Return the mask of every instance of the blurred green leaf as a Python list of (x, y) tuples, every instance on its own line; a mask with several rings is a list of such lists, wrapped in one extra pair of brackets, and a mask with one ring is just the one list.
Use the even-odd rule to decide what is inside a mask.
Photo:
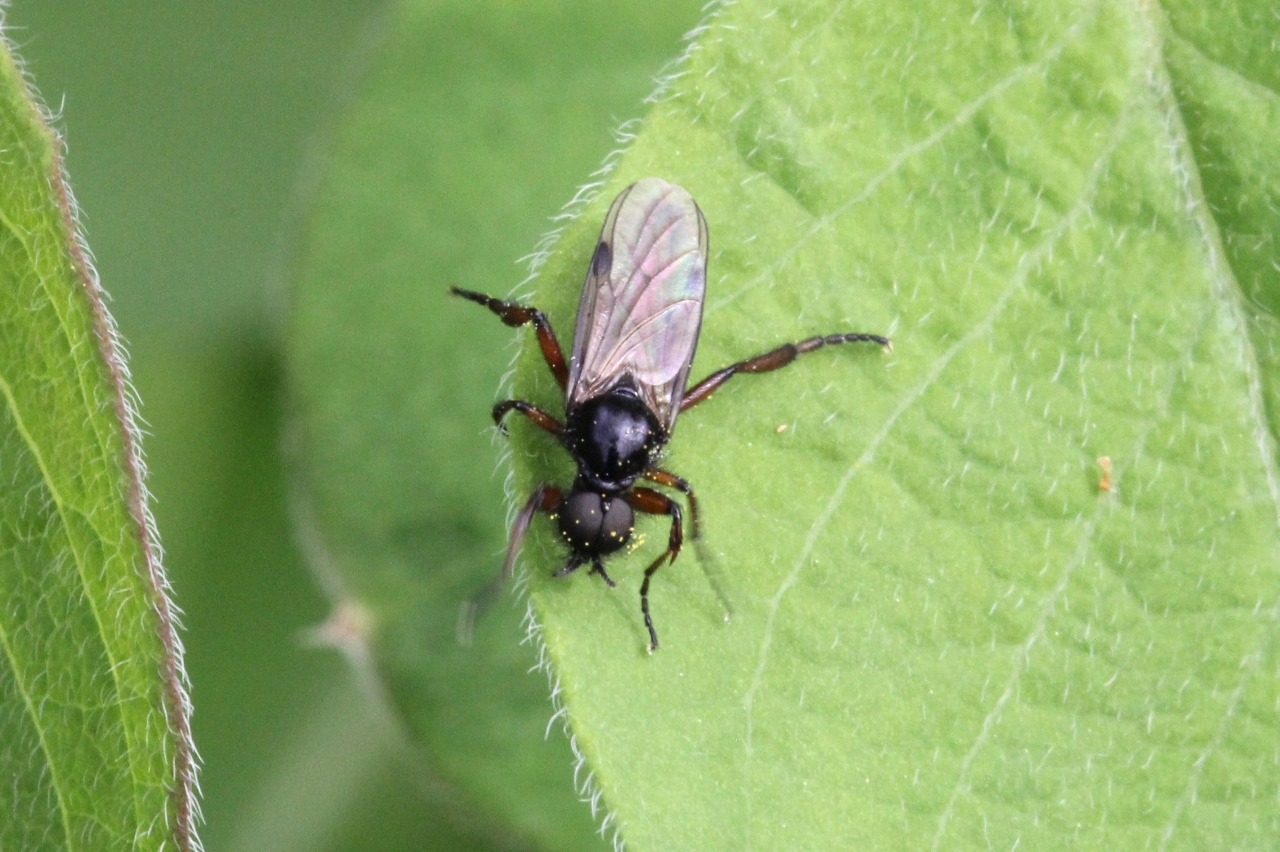
[[(1274, 842), (1280, 786), (1276, 623), (1280, 605), (1276, 411), (1280, 112), (1276, 101), (1280, 23), (1267, 3), (1155, 4), (741, 3), (721, 7), (600, 195), (566, 231), (543, 269), (535, 299), (567, 342), (587, 261), (608, 201), (630, 181), (654, 173), (688, 187), (710, 220), (712, 254), (706, 315), (693, 378), (786, 341), (843, 329), (893, 333), (895, 353), (849, 347), (819, 351), (776, 375), (739, 378), (681, 419), (664, 466), (690, 479), (704, 509), (706, 560), (689, 549), (655, 576), (650, 599), (663, 648), (648, 658), (637, 594), (642, 568), (662, 551), (666, 520), (640, 519), (641, 549), (612, 563), (615, 591), (581, 572), (567, 581), (549, 577), (566, 559), (550, 524), (538, 519), (526, 544), (532, 598), (574, 732), (629, 849), (1261, 847)], [(571, 482), (568, 458), (543, 432), (512, 423), (517, 503), (538, 481)], [(513, 394), (557, 412), (560, 396), (527, 332)], [(723, 586), (734, 613), (727, 626), (710, 579)], [(1102, 488), (1101, 456), (1111, 460), (1110, 489)]]
[(124, 385), (124, 364), (97, 283), (78, 244), (61, 169), (59, 144), (45, 123), (6, 45), (0, 45), (0, 322), (0, 597), (0, 787), (0, 849), (192, 849), (194, 781), (180, 658), (153, 531), (148, 526), (131, 400)]
[(459, 607), (497, 573), (504, 544), (504, 495), (488, 411), (511, 352), (509, 332), (446, 294), (450, 285), (504, 293), (525, 275), (515, 261), (533, 247), (549, 218), (615, 144), (609, 133), (619, 117), (637, 111), (654, 75), (680, 48), (680, 35), (697, 21), (698, 3), (513, 3), (411, 2), (401, 5), (325, 157), (294, 262), (287, 368), (296, 433), (294, 447), (303, 537), (344, 622), (425, 755), (430, 782), (456, 785), (463, 820), (488, 820), (494, 845), (530, 845), (555, 850), (601, 847), (592, 815), (574, 790), (574, 757), (552, 716), (545, 677), (528, 673), (538, 660), (521, 627), (522, 603), (501, 601), (480, 621), (473, 647), (461, 647), (454, 637)]

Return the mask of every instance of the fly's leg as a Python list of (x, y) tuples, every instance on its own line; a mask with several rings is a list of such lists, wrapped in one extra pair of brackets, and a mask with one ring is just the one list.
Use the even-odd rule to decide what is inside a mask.
[(643, 487), (635, 487), (624, 493), (623, 497), (634, 510), (657, 515), (668, 515), (673, 519), (667, 549), (645, 571), (640, 593), (642, 611), (650, 639), (648, 650), (651, 654), (658, 646), (658, 641), (651, 617), (648, 599), (648, 595), (651, 577), (665, 561), (673, 561), (679, 554), (683, 540), (682, 515), (680, 507), (677, 502), (654, 490)]
[(535, 489), (516, 517), (512, 527), (506, 556), (500, 573), (475, 597), (463, 603), (457, 627), (457, 634), (460, 644), (469, 645), (476, 616), (488, 607), (509, 581), (520, 546), (534, 515), (538, 512), (551, 513), (558, 511), (564, 500), (562, 491), (553, 485), (544, 484)]
[(843, 333), (810, 338), (798, 343), (788, 343), (760, 355), (736, 363), (713, 373), (686, 392), (680, 410), (684, 411), (707, 399), (713, 392), (735, 375), (741, 373), (766, 373), (790, 364), (799, 356), (826, 346), (854, 342), (873, 342), (891, 350), (891, 342), (886, 338), (878, 335), (862, 333)]
[(608, 576), (603, 566), (603, 562), (600, 556), (581, 556), (573, 555), (565, 566), (552, 575), (556, 578), (562, 578), (574, 572), (589, 560), (592, 564), (589, 574), (601, 576), (604, 582), (611, 588), (616, 587), (616, 582)]
[(661, 485), (679, 490), (685, 495), (689, 503), (690, 525), (690, 539), (694, 546), (699, 563), (708, 582), (719, 600), (724, 611), (724, 621), (730, 621), (734, 609), (718, 578), (719, 571), (715, 568), (717, 560), (701, 538), (698, 502), (693, 490), (687, 480), (668, 471), (656, 468), (651, 468), (642, 473), (643, 478)]
[(592, 568), (589, 574), (598, 574), (609, 587), (614, 588), (617, 584), (606, 572), (604, 568), (603, 561), (600, 556), (594, 556), (592, 562)]
[(506, 400), (496, 404), (491, 412), (496, 426), (505, 434), (507, 430), (502, 420), (508, 411), (514, 410), (524, 415), (536, 425), (560, 439), (565, 427), (560, 421), (529, 403), (521, 400)]
[(650, 468), (642, 473), (642, 477), (657, 484), (676, 489), (684, 494), (688, 500), (690, 513), (690, 539), (694, 541), (698, 540), (700, 536), (700, 529), (698, 503), (693, 490), (688, 481), (679, 476), (667, 471), (656, 468)]
[(482, 305), (494, 313), (508, 326), (514, 328), (529, 324), (534, 326), (541, 351), (546, 362), (562, 391), (566, 390), (568, 379), (568, 369), (561, 347), (545, 315), (538, 309), (500, 300), (484, 294), (452, 286), (451, 293)]

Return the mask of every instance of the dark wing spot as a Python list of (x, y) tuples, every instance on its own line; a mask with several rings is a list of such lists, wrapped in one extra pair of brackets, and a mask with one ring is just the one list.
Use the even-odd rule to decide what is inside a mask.
[(612, 250), (607, 242), (603, 241), (599, 243), (592, 260), (591, 269), (592, 275), (602, 280), (607, 278), (612, 265)]

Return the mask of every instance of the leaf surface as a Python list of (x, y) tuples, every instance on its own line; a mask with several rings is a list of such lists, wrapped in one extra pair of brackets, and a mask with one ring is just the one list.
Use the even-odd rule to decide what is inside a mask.
[(194, 849), (194, 773), (180, 651), (154, 532), (147, 513), (136, 427), (122, 354), (100, 290), (79, 241), (61, 165), (60, 150), (6, 43), (0, 46), (0, 347), (0, 636), (0, 826), (0, 850)]
[[(1263, 3), (1183, 4), (741, 3), (721, 6), (604, 188), (565, 232), (543, 269), (534, 301), (567, 337), (600, 222), (613, 195), (636, 178), (655, 174), (689, 188), (711, 223), (709, 294), (693, 378), (793, 339), (846, 330), (891, 334), (895, 351), (828, 347), (773, 375), (739, 377), (680, 419), (663, 465), (692, 482), (704, 513), (704, 555), (690, 547), (655, 575), (650, 600), (663, 647), (648, 657), (637, 593), (642, 571), (666, 546), (667, 519), (640, 518), (640, 549), (609, 564), (616, 590), (583, 573), (553, 580), (566, 555), (546, 520), (536, 520), (525, 546), (530, 593), (572, 728), (629, 849), (1212, 847), (1266, 846), (1276, 834), (1277, 751), (1280, 473), (1276, 453), (1278, 255), (1280, 23)], [(511, 425), (517, 505), (538, 481), (570, 485), (572, 466), (548, 435), (520, 421)], [(560, 395), (528, 334), (512, 394), (558, 414)]]

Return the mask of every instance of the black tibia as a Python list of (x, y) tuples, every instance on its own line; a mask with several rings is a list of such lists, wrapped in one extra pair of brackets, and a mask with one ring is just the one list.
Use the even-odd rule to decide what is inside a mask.
[(878, 335), (862, 333), (842, 333), (809, 338), (799, 343), (788, 343), (760, 355), (736, 363), (713, 373), (686, 392), (680, 410), (683, 412), (709, 397), (712, 393), (737, 373), (766, 373), (780, 368), (793, 362), (799, 355), (814, 351), (824, 346), (855, 342), (873, 342), (885, 347), (892, 347), (889, 339)]
[(700, 531), (698, 503), (693, 490), (688, 481), (670, 472), (656, 468), (649, 468), (641, 475), (646, 479), (660, 485), (673, 488), (682, 492), (689, 501), (690, 517), (690, 539), (696, 541), (700, 536)]
[(648, 594), (651, 577), (666, 560), (673, 561), (679, 554), (683, 540), (682, 515), (679, 504), (659, 492), (643, 487), (636, 487), (622, 495), (634, 510), (651, 514), (671, 515), (672, 524), (667, 548), (645, 571), (640, 593), (642, 613), (650, 637), (649, 652), (655, 651), (658, 646), (658, 641), (651, 617), (648, 599)]
[(506, 428), (502, 420), (508, 411), (515, 410), (524, 415), (537, 426), (558, 437), (564, 432), (564, 426), (560, 421), (529, 403), (521, 400), (509, 399), (496, 404), (492, 411), (492, 416), (496, 426), (505, 433)]
[(482, 305), (494, 313), (509, 327), (518, 327), (528, 324), (534, 325), (542, 354), (561, 389), (567, 389), (568, 369), (561, 347), (545, 315), (538, 309), (496, 299), (490, 296), (452, 286), (451, 293)]

